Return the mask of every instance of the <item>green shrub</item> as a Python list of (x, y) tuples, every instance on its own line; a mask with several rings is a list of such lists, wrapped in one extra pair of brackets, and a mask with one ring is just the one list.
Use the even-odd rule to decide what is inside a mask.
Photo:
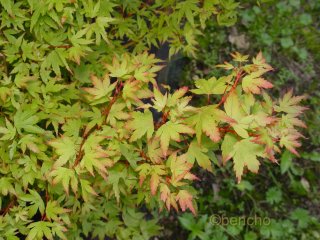
[[(5, 239), (37, 239), (48, 238), (75, 239), (91, 236), (103, 239), (107, 236), (122, 239), (148, 239), (158, 233), (157, 216), (150, 220), (143, 212), (144, 206), (156, 216), (155, 210), (162, 209), (191, 210), (195, 215), (197, 210), (195, 202), (196, 191), (190, 183), (198, 178), (190, 171), (196, 164), (207, 171), (212, 171), (211, 161), (217, 161), (214, 154), (222, 150), (223, 161), (219, 165), (233, 158), (235, 174), (239, 182), (247, 169), (257, 174), (260, 163), (258, 158), (264, 158), (276, 162), (275, 154), (284, 147), (296, 154), (301, 135), (295, 128), (305, 126), (298, 118), (304, 108), (297, 105), (304, 97), (293, 97), (291, 91), (275, 102), (265, 92), (260, 97), (261, 90), (271, 88), (272, 84), (261, 76), (272, 70), (260, 53), (248, 63), (249, 58), (238, 53), (232, 54), (233, 61), (218, 66), (228, 71), (224, 77), (196, 80), (196, 89), (189, 91), (186, 86), (172, 92), (168, 86), (158, 86), (155, 78), (162, 65), (160, 60), (146, 52), (152, 45), (157, 46), (166, 41), (170, 44), (169, 55), (182, 51), (191, 55), (195, 53), (196, 45), (195, 37), (213, 13), (220, 24), (227, 25), (234, 23), (238, 4), (232, 1), (125, 1), (15, 1), (1, 0), (1, 30), (0, 34), (1, 74), (0, 100), (1, 104), (0, 127), (0, 144), (1, 172), (0, 189), (1, 199), (0, 236)], [(207, 104), (196, 107), (189, 104), (192, 94), (205, 96)], [(218, 95), (221, 100), (214, 105), (212, 95)]]

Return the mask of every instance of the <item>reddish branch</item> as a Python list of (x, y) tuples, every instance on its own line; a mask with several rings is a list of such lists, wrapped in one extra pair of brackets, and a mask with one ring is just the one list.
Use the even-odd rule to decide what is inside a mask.
[(0, 214), (3, 216), (5, 216), (14, 205), (16, 201), (16, 197), (13, 198), (15, 199), (12, 199), (10, 203), (5, 207), (7, 208), (5, 208), (2, 210), (1, 210)]
[[(225, 92), (217, 107), (221, 106), (227, 99), (230, 95), (236, 88), (238, 84), (241, 79), (242, 75), (243, 77), (242, 70), (240, 70), (237, 75), (236, 78), (236, 79), (230, 90), (226, 95)], [(225, 91), (226, 93), (226, 89), (227, 89), (226, 87)]]
[(61, 48), (68, 49), (72, 47), (71, 45), (61, 45), (55, 46), (51, 45), (48, 47), (53, 48)]
[[(87, 132), (85, 130), (82, 137), (82, 141), (74, 163), (73, 168), (77, 166), (80, 162), (84, 155), (84, 152), (83, 147), (87, 139), (95, 130), (99, 130), (100, 128), (100, 126), (99, 125), (95, 125), (91, 130)], [(116, 87), (116, 89), (112, 98), (110, 102), (105, 110), (103, 110), (102, 115), (105, 117), (103, 121), (102, 125), (105, 125), (107, 120), (107, 118), (113, 105), (119, 97), (123, 87), (123, 83), (120, 81), (119, 81)]]
[[(227, 126), (217, 128), (220, 130), (218, 131), (225, 134), (226, 133), (230, 133), (238, 135), (236, 131), (231, 128), (233, 127), (229, 125)], [(252, 133), (248, 133), (248, 135), (253, 137), (257, 137), (260, 135), (258, 134)]]
[(168, 118), (170, 111), (169, 111), (165, 113), (163, 113), (161, 120), (161, 121), (156, 124), (156, 129), (160, 128), (163, 124), (165, 124)]

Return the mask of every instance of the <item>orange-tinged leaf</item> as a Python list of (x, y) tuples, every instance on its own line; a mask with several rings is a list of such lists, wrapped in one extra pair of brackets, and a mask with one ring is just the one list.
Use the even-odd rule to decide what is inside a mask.
[(293, 91), (291, 90), (285, 94), (282, 99), (279, 100), (279, 104), (274, 107), (274, 110), (277, 112), (285, 112), (291, 114), (300, 114), (305, 110), (308, 108), (304, 107), (298, 105), (302, 100), (306, 98), (306, 96), (293, 96)]
[(171, 207), (170, 200), (170, 191), (169, 187), (165, 184), (161, 183), (163, 184), (160, 184), (160, 199), (166, 204), (166, 208), (170, 211), (170, 205)]
[(260, 88), (266, 88), (264, 89), (272, 88), (273, 86), (271, 83), (261, 77), (267, 70), (263, 70), (265, 69), (254, 72), (253, 72), (246, 76), (242, 79), (242, 85), (244, 92), (249, 93), (258, 94), (262, 93), (261, 92)]
[(186, 175), (189, 179), (190, 177), (190, 173), (196, 180), (196, 177), (192, 174), (190, 172), (191, 167), (192, 169), (193, 164), (192, 164), (188, 161), (187, 160), (187, 155), (185, 154), (178, 156), (177, 157), (176, 153), (174, 153), (169, 157), (168, 161), (170, 161), (170, 167), (172, 174), (171, 184), (175, 186), (177, 186), (184, 185), (184, 184), (180, 182), (182, 179), (185, 179)]
[(93, 105), (106, 102), (109, 101), (109, 96), (115, 87), (117, 83), (117, 82), (114, 83), (110, 85), (110, 79), (108, 75), (106, 74), (103, 79), (99, 79), (99, 78), (93, 75), (91, 76), (91, 80), (94, 86), (93, 88), (83, 88), (84, 90), (90, 94), (93, 100), (92, 101), (92, 105)]
[(156, 136), (160, 137), (160, 143), (162, 151), (164, 156), (168, 155), (167, 154), (168, 149), (170, 140), (175, 140), (173, 141), (179, 142), (180, 140), (180, 134), (193, 134), (194, 130), (190, 127), (181, 123), (169, 121), (161, 126), (157, 131)]
[(196, 215), (196, 212), (192, 202), (193, 198), (193, 197), (188, 191), (184, 190), (180, 190), (177, 195), (176, 197), (176, 201), (178, 201), (181, 208), (184, 213), (187, 210), (185, 209), (190, 209), (193, 214)]
[(280, 141), (280, 146), (283, 147), (283, 146), (285, 147), (291, 152), (297, 156), (300, 156), (296, 149), (294, 149), (301, 146), (301, 143), (297, 140), (302, 137), (304, 136), (296, 130), (294, 129), (287, 129), (283, 131), (285, 133), (281, 136)]
[(160, 179), (158, 174), (153, 173), (151, 176), (150, 183), (151, 194), (154, 195), (156, 194), (157, 189), (160, 182)]

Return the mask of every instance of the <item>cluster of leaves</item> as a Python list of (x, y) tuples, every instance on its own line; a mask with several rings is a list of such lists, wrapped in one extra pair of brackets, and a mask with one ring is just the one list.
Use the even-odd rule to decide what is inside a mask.
[[(0, 158), (1, 162), (0, 199), (1, 214), (0, 221), (0, 236), (9, 239), (37, 239), (48, 238), (74, 239), (91, 236), (103, 239), (107, 236), (115, 236), (119, 239), (147, 239), (159, 232), (156, 219), (150, 220), (138, 209), (146, 205), (150, 209), (172, 209), (196, 212), (195, 199), (196, 192), (191, 183), (199, 178), (190, 171), (196, 163), (205, 170), (212, 171), (212, 161), (221, 147), (224, 163), (232, 158), (238, 182), (246, 169), (257, 173), (260, 158), (268, 158), (275, 163), (275, 153), (284, 147), (296, 154), (301, 135), (295, 128), (305, 126), (298, 118), (304, 108), (297, 105), (304, 97), (293, 97), (291, 92), (278, 101), (273, 102), (265, 93), (260, 98), (261, 89), (273, 86), (261, 76), (272, 69), (260, 54), (247, 64), (248, 56), (233, 54), (234, 63), (226, 63), (219, 66), (231, 72), (224, 77), (197, 80), (195, 89), (189, 92), (187, 86), (172, 92), (169, 87), (161, 88), (155, 80), (156, 74), (162, 67), (159, 60), (143, 51), (167, 41), (170, 45), (170, 55), (179, 51), (194, 54), (196, 43), (195, 38), (211, 16), (216, 14), (218, 23), (227, 26), (235, 22), (238, 4), (232, 0), (182, 1), (39, 1), (16, 1), (0, 0), (1, 7), (0, 44), (1, 65), (0, 70)], [(190, 104), (192, 94), (205, 95), (209, 103), (205, 106), (195, 107)], [(221, 102), (211, 105), (213, 95), (221, 96)]]
[[(141, 203), (160, 208), (189, 209), (195, 214), (194, 191), (189, 183), (198, 178), (190, 172), (196, 161), (201, 168), (212, 171), (211, 161), (214, 151), (221, 145), (223, 162), (233, 158), (235, 174), (240, 182), (245, 168), (256, 173), (260, 164), (257, 157), (268, 158), (272, 161), (276, 161), (274, 154), (284, 147), (296, 154), (295, 148), (299, 146), (298, 140), (301, 136), (295, 127), (304, 127), (303, 123), (297, 118), (305, 108), (297, 105), (304, 97), (293, 97), (291, 91), (276, 103), (265, 93), (260, 101), (255, 97), (261, 90), (273, 86), (261, 76), (272, 69), (265, 61), (260, 52), (249, 64), (243, 65), (249, 58), (238, 53), (232, 54), (234, 63), (225, 63), (219, 66), (232, 72), (218, 79), (199, 80), (195, 83), (198, 88), (190, 91), (196, 94), (206, 94), (209, 100), (208, 106), (194, 107), (188, 104), (192, 97), (187, 95), (188, 90), (185, 86), (172, 93), (161, 91), (155, 80), (156, 73), (162, 67), (154, 56), (145, 53), (134, 56), (124, 55), (114, 58), (112, 63), (105, 64), (106, 74), (101, 77), (91, 75), (92, 86), (76, 89), (73, 84), (35, 84), (26, 86), (15, 95), (26, 100), (17, 102), (14, 97), (16, 86), (11, 83), (7, 85), (11, 95), (6, 96), (2, 109), (1, 145), (2, 171), (1, 188), (5, 207), (3, 211), (4, 235), (13, 236), (18, 232), (27, 235), (28, 239), (57, 236), (64, 238), (76, 237), (81, 233), (87, 234), (91, 232), (100, 237), (116, 235), (127, 237), (133, 236), (141, 225), (131, 226), (125, 219), (127, 214), (134, 218), (142, 218), (127, 210), (121, 213), (127, 230), (122, 230), (117, 204), (125, 209), (138, 207)], [(212, 94), (223, 95), (219, 104), (210, 104), (210, 98)], [(155, 111), (162, 115), (158, 122), (154, 115)], [(106, 220), (109, 227), (98, 227)], [(39, 214), (39, 221), (33, 221)]]
[[(298, 94), (307, 94), (308, 98), (303, 102), (311, 108), (302, 116), (308, 127), (302, 131), (305, 136), (303, 147), (299, 151), (300, 157), (293, 154), (288, 151), (284, 151), (279, 162), (281, 168), (275, 169), (269, 162), (264, 165), (258, 176), (248, 176), (237, 185), (230, 181), (231, 163), (221, 168), (217, 163), (214, 169), (214, 177), (200, 172), (203, 178), (212, 185), (196, 183), (197, 188), (202, 192), (198, 196), (198, 218), (192, 220), (188, 214), (182, 216), (187, 224), (180, 220), (180, 227), (186, 230), (180, 238), (186, 238), (188, 233), (190, 238), (215, 239), (254, 239), (319, 239), (320, 234), (319, 229), (320, 221), (318, 207), (320, 201), (318, 172), (320, 168), (319, 137), (319, 82), (317, 77), (320, 73), (317, 61), (320, 56), (318, 49), (320, 32), (318, 27), (319, 21), (319, 3), (315, 1), (295, 0), (273, 1), (260, 1), (260, 5), (252, 6), (258, 1), (252, 0), (246, 0), (243, 5), (254, 7), (250, 8), (245, 7), (239, 14), (239, 21), (231, 28), (223, 28), (212, 22), (206, 29), (204, 35), (199, 38), (200, 47), (197, 60), (191, 59), (184, 82), (190, 82), (190, 75), (194, 78), (207, 78), (224, 74), (213, 66), (226, 57), (226, 52), (242, 47), (249, 47), (248, 52), (255, 52), (262, 48), (263, 53), (275, 70), (269, 77), (274, 85), (272, 96), (281, 95), (288, 89), (293, 88)], [(210, 221), (210, 214), (217, 214), (228, 217), (253, 216), (267, 217), (272, 220), (272, 224), (265, 226), (233, 226), (211, 226)], [(290, 46), (285, 45), (287, 40), (291, 42)], [(296, 221), (298, 214), (301, 221)], [(240, 41), (244, 38), (245, 42)]]

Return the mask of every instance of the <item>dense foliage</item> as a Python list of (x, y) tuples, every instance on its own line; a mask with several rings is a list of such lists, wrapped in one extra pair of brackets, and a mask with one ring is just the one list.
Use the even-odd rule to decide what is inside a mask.
[[(233, 27), (229, 28), (218, 26), (215, 22), (210, 22), (203, 35), (196, 40), (200, 43), (197, 59), (183, 58), (185, 64), (186, 76), (180, 76), (180, 84), (194, 84), (190, 79), (207, 78), (224, 75), (221, 71), (214, 66), (227, 57), (228, 52), (237, 50), (253, 54), (261, 49), (267, 60), (275, 69), (268, 77), (275, 87), (268, 92), (274, 96), (282, 96), (287, 90), (294, 89), (295, 94), (305, 94), (309, 97), (303, 101), (310, 108), (302, 116), (308, 127), (303, 130), (304, 137), (303, 145), (299, 150), (299, 157), (285, 151), (281, 156), (278, 168), (267, 162), (261, 166), (258, 175), (249, 175), (239, 184), (235, 184), (232, 178), (232, 163), (222, 167), (214, 164), (213, 175), (200, 171), (195, 173), (204, 180), (195, 184), (199, 192), (197, 200), (198, 206), (198, 217), (195, 218), (186, 213), (177, 217), (180, 221), (172, 221), (165, 226), (169, 227), (175, 222), (174, 226), (166, 234), (177, 232), (182, 233), (176, 238), (183, 239), (189, 235), (189, 239), (243, 239), (247, 240), (268, 239), (320, 239), (320, 183), (318, 175), (320, 170), (319, 127), (320, 122), (319, 113), (319, 91), (320, 87), (318, 79), (320, 72), (318, 61), (320, 57), (319, 47), (320, 35), (319, 22), (320, 2), (304, 0), (264, 1), (258, 6), (255, 0), (247, 0), (240, 3), (244, 9), (239, 12), (239, 19)], [(210, 217), (214, 214), (227, 217), (267, 217), (272, 222), (268, 225), (253, 224), (249, 226), (245, 224), (219, 226), (210, 224)], [(288, 46), (284, 43), (291, 42)]]
[[(140, 208), (190, 211), (196, 214), (197, 210), (195, 202), (196, 191), (191, 183), (200, 178), (190, 171), (197, 165), (210, 172), (214, 161), (220, 165), (232, 160), (238, 183), (247, 170), (257, 174), (261, 160), (266, 159), (277, 162), (275, 154), (285, 148), (297, 155), (301, 135), (296, 128), (306, 126), (298, 117), (305, 108), (297, 105), (305, 97), (294, 97), (290, 91), (278, 100), (274, 100), (261, 90), (271, 88), (272, 84), (262, 76), (273, 69), (260, 53), (249, 62), (249, 57), (236, 53), (232, 54), (232, 61), (217, 66), (227, 71), (223, 76), (196, 80), (195, 89), (189, 90), (186, 86), (173, 91), (167, 86), (159, 86), (155, 78), (164, 64), (146, 51), (166, 41), (170, 44), (169, 56), (181, 51), (194, 56), (200, 28), (205, 28), (207, 20), (214, 14), (219, 24), (229, 26), (235, 22), (238, 3), (231, 1), (126, 1), (13, 1), (1, 0), (0, 54), (1, 59), (0, 116), (1, 199), (0, 236), (6, 239), (18, 239), (24, 237), (31, 239), (53, 238), (74, 239), (90, 235), (102, 239), (107, 236), (122, 239), (147, 239), (157, 234), (160, 228), (156, 224), (156, 220), (145, 217)], [(189, 104), (193, 95), (205, 96), (205, 104), (200, 105)], [(222, 161), (214, 156), (222, 151)]]

